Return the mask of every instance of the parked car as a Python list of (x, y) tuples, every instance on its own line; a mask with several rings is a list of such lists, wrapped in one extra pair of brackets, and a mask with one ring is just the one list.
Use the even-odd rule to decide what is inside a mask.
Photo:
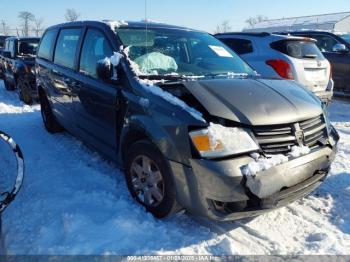
[(2, 57), (1, 57), (3, 49), (4, 49), (5, 39), (8, 37), (6, 36), (0, 35), (0, 79), (3, 79), (3, 72), (1, 68), (2, 61)]
[(339, 36), (350, 44), (350, 34), (342, 34)]
[(6, 40), (7, 36), (0, 35), (0, 50), (1, 52), (3, 48), (5, 43), (5, 38)]
[(295, 32), (285, 32), (285, 34), (295, 35), (296, 36), (309, 37), (317, 40), (316, 44), (322, 52), (325, 57), (329, 60), (332, 66), (333, 72), (333, 77), (335, 84), (335, 91), (339, 92), (343, 92), (350, 93), (350, 43), (345, 40), (341, 37), (335, 34), (329, 32), (315, 31), (297, 31)]
[(324, 102), (328, 104), (331, 100), (333, 96), (333, 88), (334, 84), (331, 75), (331, 67), (329, 63), (318, 49), (313, 39), (288, 36), (277, 35), (266, 33), (222, 33), (215, 36), (227, 45), (238, 54), (260, 74), (266, 77), (273, 77), (271, 78), (281, 77), (285, 79), (294, 80), (306, 87), (318, 96)]
[(159, 218), (168, 216), (181, 209), (186, 209), (196, 215), (216, 220), (229, 220), (258, 215), (296, 200), (313, 191), (326, 177), (336, 152), (338, 137), (336, 130), (332, 127), (320, 100), (306, 89), (300, 88), (292, 81), (261, 78), (239, 57), (216, 38), (204, 32), (164, 24), (137, 22), (74, 22), (54, 26), (47, 29), (41, 41), (36, 60), (37, 85), (43, 121), (48, 132), (54, 133), (65, 129), (112, 159), (125, 170), (125, 177), (131, 195), (152, 214)]
[(2, 52), (0, 61), (1, 63), (0, 67), (5, 85), (6, 90), (18, 90), (19, 98), (27, 104), (31, 104), (37, 97), (35, 78), (35, 72), (32, 70), (35, 62), (36, 50), (40, 40), (40, 38), (27, 38), (9, 37), (11, 38), (6, 38), (4, 50)]

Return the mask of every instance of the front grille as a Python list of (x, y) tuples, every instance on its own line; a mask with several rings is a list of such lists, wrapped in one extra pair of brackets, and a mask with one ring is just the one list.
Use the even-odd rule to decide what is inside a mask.
[(327, 129), (323, 115), (297, 123), (283, 125), (273, 126), (268, 126), (254, 127), (253, 131), (264, 153), (269, 154), (286, 154), (290, 152), (293, 146), (299, 146), (304, 145), (313, 148), (318, 147), (325, 144), (327, 140)]

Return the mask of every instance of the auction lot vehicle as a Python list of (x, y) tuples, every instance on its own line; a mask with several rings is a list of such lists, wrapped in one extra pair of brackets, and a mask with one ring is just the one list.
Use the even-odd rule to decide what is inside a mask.
[(261, 78), (238, 56), (213, 36), (200, 31), (164, 24), (137, 22), (90, 21), (62, 24), (48, 28), (44, 34), (39, 47), (36, 61), (37, 85), (43, 121), (47, 130), (52, 133), (65, 129), (114, 160), (125, 169), (125, 176), (130, 193), (143, 206), (156, 217), (161, 218), (168, 216), (181, 209), (185, 209), (198, 216), (203, 216), (215, 220), (232, 220), (257, 215), (287, 204), (308, 194), (324, 181), (335, 155), (339, 136), (331, 125), (319, 99), (306, 89), (299, 87), (292, 81)]
[(285, 32), (285, 34), (295, 35), (296, 36), (309, 37), (317, 40), (316, 44), (322, 52), (324, 56), (328, 59), (332, 66), (333, 77), (335, 84), (335, 91), (339, 92), (350, 93), (350, 43), (341, 37), (335, 34), (329, 32), (317, 31), (297, 31), (293, 32)]
[(10, 37), (6, 39), (4, 48), (0, 56), (1, 56), (0, 61), (1, 61), (0, 70), (2, 74), (6, 90), (13, 90), (17, 89), (20, 99), (26, 103), (30, 105), (37, 96), (35, 80), (35, 73), (33, 70), (35, 62), (36, 50), (40, 40), (40, 38), (24, 38)]
[(328, 104), (332, 99), (334, 83), (332, 79), (331, 67), (329, 63), (317, 47), (314, 39), (289, 36), (276, 35), (267, 33), (222, 33), (215, 36), (222, 41), (237, 53), (259, 73), (263, 76), (276, 78), (277, 77), (293, 80), (306, 87), (318, 96), (324, 102)]
[(350, 34), (343, 34), (339, 35), (339, 36), (350, 44)]
[(3, 72), (1, 66), (2, 62), (1, 61), (2, 61), (2, 57), (1, 57), (3, 49), (4, 49), (5, 41), (5, 39), (8, 37), (6, 36), (0, 35), (0, 75), (0, 79), (3, 79)]

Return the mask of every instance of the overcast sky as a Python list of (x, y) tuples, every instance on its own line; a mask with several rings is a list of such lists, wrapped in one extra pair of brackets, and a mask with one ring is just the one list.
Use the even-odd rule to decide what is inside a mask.
[[(148, 0), (148, 9), (149, 19), (165, 23), (180, 25), (203, 30), (213, 32), (217, 25), (224, 20), (229, 20), (234, 30), (241, 30), (245, 25), (245, 20), (251, 16), (262, 15), (272, 18), (277, 18), (286, 17), (350, 11), (350, 0), (334, 0), (330, 1), (316, 0), (296, 0), (292, 1), (270, 0), (173, 0)], [(145, 10), (145, 0), (62, 0), (55, 1), (40, 0), (0, 0), (1, 5), (0, 20), (3, 19), (9, 23), (12, 29), (19, 25), (18, 14), (21, 11), (29, 11), (39, 18), (43, 18), (45, 26), (49, 26), (55, 24), (63, 22), (66, 8), (73, 8), (81, 13), (81, 19), (88, 20), (101, 20), (105, 19), (126, 20), (139, 20), (144, 18)]]

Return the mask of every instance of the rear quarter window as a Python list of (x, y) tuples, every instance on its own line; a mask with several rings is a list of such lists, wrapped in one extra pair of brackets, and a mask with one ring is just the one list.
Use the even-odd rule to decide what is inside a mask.
[(81, 34), (81, 30), (82, 29), (79, 28), (75, 29), (63, 29), (61, 30), (57, 41), (54, 58), (54, 62), (59, 65), (69, 68), (74, 69), (74, 66), (76, 57), (77, 49)]
[(233, 50), (236, 53), (240, 55), (246, 54), (253, 53), (254, 49), (253, 50), (253, 45), (252, 41), (243, 39), (231, 38), (229, 39), (220, 39), (220, 40)]
[(282, 53), (294, 58), (303, 59), (324, 59), (324, 56), (314, 42), (309, 41), (289, 40), (281, 40), (283, 41), (279, 41), (271, 43), (271, 48)]
[(46, 32), (42, 39), (38, 52), (38, 57), (50, 60), (52, 60), (52, 56), (54, 44), (56, 39), (57, 31), (58, 30), (50, 30)]

